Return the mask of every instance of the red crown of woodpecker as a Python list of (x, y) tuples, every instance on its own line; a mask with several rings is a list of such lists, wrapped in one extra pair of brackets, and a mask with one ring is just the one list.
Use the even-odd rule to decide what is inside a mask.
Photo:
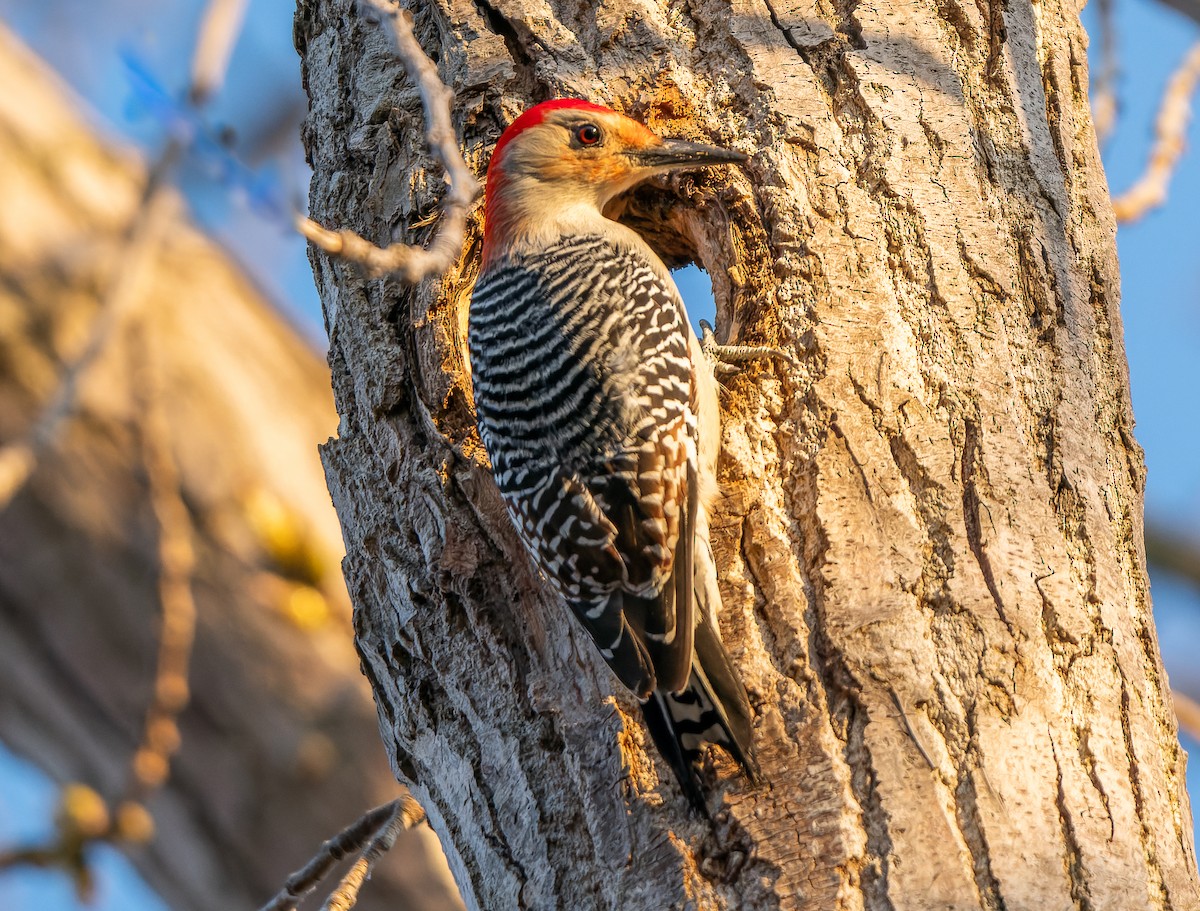
[(556, 110), (573, 109), (583, 112), (610, 114), (616, 113), (609, 108), (580, 99), (560, 98), (542, 102), (526, 110), (513, 121), (503, 133), (497, 143), (490, 161), (488, 170), (490, 175), (492, 167), (500, 161), (504, 150), (509, 143), (524, 131), (544, 122), (548, 114)]

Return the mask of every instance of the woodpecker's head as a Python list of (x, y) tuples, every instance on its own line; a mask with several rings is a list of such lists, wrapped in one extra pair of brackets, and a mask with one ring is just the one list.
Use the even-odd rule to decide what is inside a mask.
[(573, 230), (586, 230), (611, 199), (650, 177), (672, 170), (746, 161), (748, 156), (736, 151), (679, 140), (662, 139), (644, 125), (605, 107), (574, 99), (557, 99), (536, 105), (523, 113), (507, 128), (496, 145), (487, 173), (484, 263), (520, 240), (536, 244), (541, 234), (548, 240)]

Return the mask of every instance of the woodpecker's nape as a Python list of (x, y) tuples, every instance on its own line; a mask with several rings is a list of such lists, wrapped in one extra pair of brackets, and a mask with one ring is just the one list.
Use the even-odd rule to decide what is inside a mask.
[(693, 807), (708, 813), (699, 765), (706, 744), (720, 744), (753, 780), (752, 711), (745, 690), (719, 637), (716, 619), (721, 603), (709, 534), (709, 512), (715, 493), (720, 430), (716, 383), (668, 270), (639, 235), (602, 215), (606, 203), (647, 178), (672, 170), (745, 161), (741, 152), (660, 137), (641, 124), (603, 106), (562, 98), (535, 106), (516, 119), (497, 143), (487, 176), (483, 267), (470, 304), (469, 347), (479, 428), (496, 480), (521, 539), (533, 560), (591, 637), (614, 674), (641, 700), (649, 731)]

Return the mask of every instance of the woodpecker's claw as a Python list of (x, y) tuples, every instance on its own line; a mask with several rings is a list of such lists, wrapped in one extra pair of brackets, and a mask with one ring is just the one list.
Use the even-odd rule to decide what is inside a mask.
[(789, 352), (783, 349), (767, 346), (722, 345), (717, 342), (713, 328), (706, 320), (700, 320), (701, 336), (701, 349), (712, 363), (714, 372), (719, 377), (731, 376), (739, 372), (749, 362), (765, 358), (775, 358), (786, 362), (791, 366), (797, 366), (797, 361)]

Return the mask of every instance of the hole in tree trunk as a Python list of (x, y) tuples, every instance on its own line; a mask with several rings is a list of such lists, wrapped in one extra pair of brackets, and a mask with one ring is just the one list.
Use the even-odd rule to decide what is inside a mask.
[(716, 325), (716, 306), (711, 281), (706, 271), (694, 262), (683, 267), (672, 270), (672, 274), (686, 307), (688, 316), (698, 337), (701, 333), (699, 321), (704, 320)]
[(685, 304), (694, 330), (700, 335), (699, 320), (704, 319), (718, 327), (723, 326), (733, 301), (717, 297), (727, 297), (733, 292), (726, 281), (719, 286), (712, 281), (709, 268), (716, 268), (721, 276), (730, 263), (709, 263), (701, 252), (712, 252), (713, 244), (703, 242), (712, 231), (703, 210), (712, 206), (716, 200), (697, 192), (697, 182), (688, 174), (664, 183), (655, 182), (641, 186), (613, 201), (606, 209), (605, 214), (638, 232), (672, 272)]

